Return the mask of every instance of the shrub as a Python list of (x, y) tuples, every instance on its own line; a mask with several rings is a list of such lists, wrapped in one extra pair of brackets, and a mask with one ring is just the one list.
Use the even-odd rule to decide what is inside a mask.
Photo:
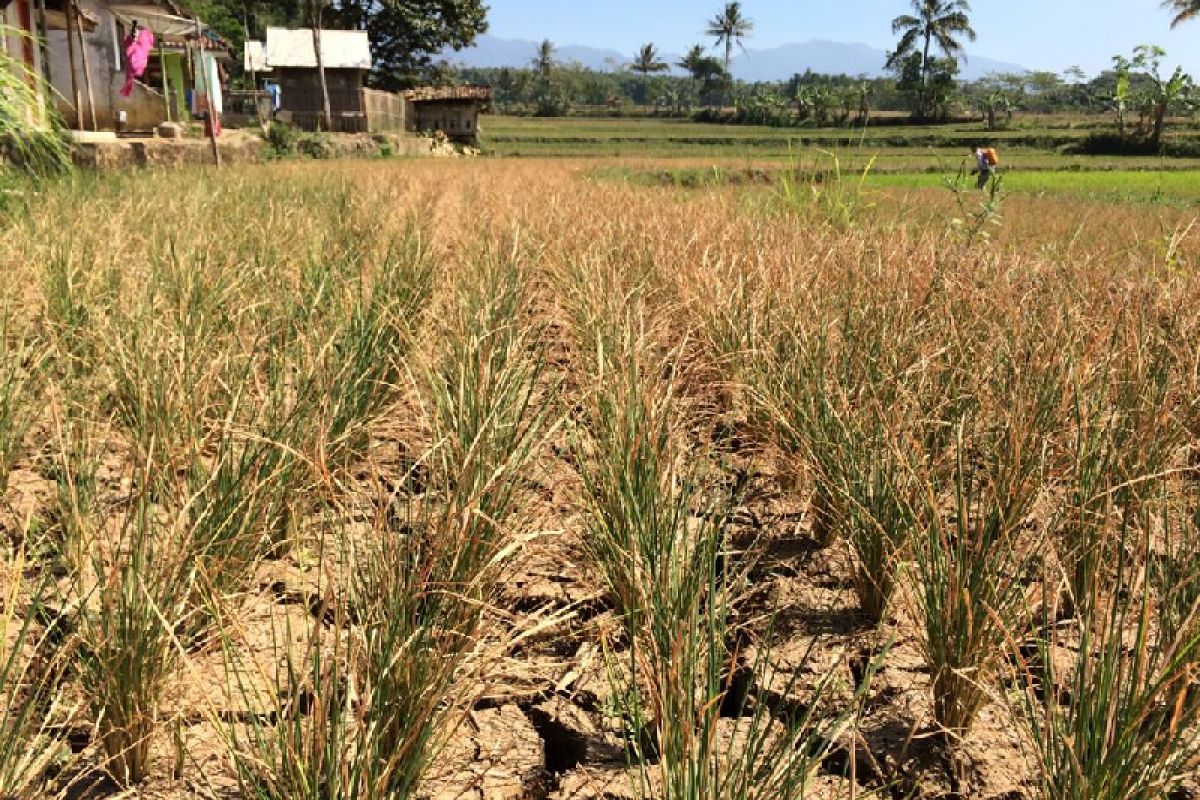
[(1136, 136), (1124, 136), (1109, 132), (1091, 132), (1084, 138), (1066, 146), (1065, 152), (1080, 155), (1141, 156), (1160, 155), (1175, 158), (1200, 158), (1200, 140), (1192, 139), (1164, 139), (1157, 148), (1148, 138)]
[(280, 157), (292, 154), (295, 150), (300, 137), (300, 132), (292, 125), (278, 121), (273, 121), (268, 125), (265, 137), (271, 153)]

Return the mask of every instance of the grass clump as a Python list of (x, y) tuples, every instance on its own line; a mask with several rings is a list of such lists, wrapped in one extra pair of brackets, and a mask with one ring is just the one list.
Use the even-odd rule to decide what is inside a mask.
[[(520, 271), (510, 264), (480, 264), (479, 278), (456, 299), (454, 313), (446, 323), (444, 344), (426, 367), (414, 370), (421, 395), (428, 403), (433, 442), (422, 461), (429, 466), (428, 486), (413, 494), (404, 475), (380, 498), (365, 537), (336, 529), (323, 550), (321, 605), (301, 652), (281, 651), (283, 694), (263, 699), (246, 683), (239, 688), (248, 708), (273, 708), (275, 724), (255, 723), (244, 735), (232, 734), (237, 771), (247, 795), (265, 798), (414, 798), (423, 776), (474, 697), (486, 664), (483, 653), (503, 644), (488, 643), (484, 620), (501, 568), (517, 547), (518, 511), (526, 467), (545, 433), (547, 411), (536, 403), (541, 379), (540, 359), (530, 333), (515, 320), (522, 296)], [(347, 554), (340, 568), (333, 552)]]
[(98, 741), (103, 755), (102, 770), (120, 785), (132, 788), (149, 775), (153, 740), (162, 723), (161, 709), (168, 678), (177, 663), (181, 647), (175, 631), (188, 620), (190, 592), (188, 549), (169, 535), (145, 491), (131, 499), (132, 508), (117, 536), (92, 550), (91, 569), (77, 575), (73, 601), (78, 609), (76, 622), (78, 647), (73, 661), (82, 690), (90, 703)]
[(24, 451), (25, 439), (36, 419), (35, 399), (38, 389), (40, 366), (44, 359), (40, 347), (10, 328), (9, 315), (5, 312), (0, 312), (0, 374), (0, 494), (7, 486), (9, 474), (14, 464)]
[(4, 580), (5, 591), (0, 598), (0, 796), (17, 800), (29, 800), (45, 796), (47, 782), (55, 768), (63, 766), (65, 746), (54, 737), (54, 729), (72, 720), (77, 709), (70, 706), (70, 700), (59, 693), (56, 681), (69, 654), (68, 649), (52, 647), (47, 632), (39, 630), (35, 614), (18, 615), (21, 605), (39, 609), (49, 602), (51, 591), (46, 581), (37, 578), (31, 587), (24, 575), (31, 565), (23, 550), (18, 550), (13, 557), (0, 562), (0, 575)]
[(644, 328), (635, 312), (628, 317), (617, 351), (597, 351), (596, 384), (587, 412), (588, 434), (580, 449), (587, 550), (617, 605), (626, 653), (610, 657), (610, 677), (619, 696), (628, 697), (626, 731), (642, 795), (665, 798), (802, 797), (849, 714), (822, 719), (814, 712), (833, 681), (826, 673), (804, 699), (804, 712), (778, 720), (760, 689), (777, 681), (768, 643), (752, 661), (749, 690), (733, 679), (745, 667), (739, 643), (745, 641), (735, 605), (748, 586), (748, 560), (733, 548), (729, 528), (734, 499), (710, 479), (681, 445), (686, 424), (672, 376), (680, 372), (677, 353), (659, 360), (645, 337)]
[(1060, 366), (1017, 354), (1006, 356), (1006, 367), (991, 377), (1010, 400), (1005, 408), (995, 407), (991, 421), (979, 413), (963, 418), (957, 426), (952, 472), (941, 478), (927, 466), (917, 466), (922, 498), (919, 512), (926, 528), (914, 545), (916, 607), (923, 634), (921, 641), (932, 676), (933, 713), (938, 726), (953, 738), (965, 735), (992, 691), (1007, 643), (1022, 626), (1030, 588), (1029, 561), (1040, 549), (1037, 532), (1030, 530), (1029, 517), (1041, 490), (1046, 468), (1044, 440), (1054, 426), (1061, 390)]
[[(1155, 504), (1129, 517), (1117, 530), (1111, 574), (1105, 581), (1094, 578), (1075, 625), (1065, 627), (1046, 614), (1031, 657), (1022, 661), (1027, 690), (1023, 712), (1040, 770), (1042, 795), (1050, 800), (1082, 798), (1140, 800), (1170, 796), (1191, 773), (1200, 750), (1200, 699), (1195, 686), (1196, 667), (1200, 661), (1199, 594), (1200, 569), (1194, 551), (1175, 549), (1160, 557), (1154, 555), (1151, 530), (1170, 531), (1169, 538), (1195, 545), (1198, 519), (1174, 516), (1167, 506)], [(1047, 598), (1044, 609), (1055, 608), (1054, 598)]]

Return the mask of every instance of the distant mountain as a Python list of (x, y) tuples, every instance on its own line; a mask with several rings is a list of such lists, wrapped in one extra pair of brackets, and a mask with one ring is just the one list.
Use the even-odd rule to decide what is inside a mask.
[[(527, 67), (533, 60), (541, 42), (530, 40), (508, 39), (485, 35), (478, 37), (475, 45), (461, 51), (445, 50), (441, 56), (452, 63), (481, 68), (512, 67)], [(590, 69), (603, 70), (614, 69), (632, 60), (632, 54), (623, 54), (619, 51), (578, 45), (556, 46), (556, 58), (560, 61), (575, 61)]]
[[(737, 78), (748, 81), (780, 81), (811, 68), (816, 73), (878, 76), (883, 75), (887, 52), (867, 45), (814, 40), (804, 43), (792, 43), (768, 49), (748, 49), (734, 58), (730, 69)], [(525, 67), (531, 62), (539, 45), (538, 41), (504, 38), (486, 35), (479, 37), (474, 46), (458, 52), (447, 50), (442, 55), (447, 61), (471, 67)], [(612, 70), (629, 63), (634, 55), (614, 50), (576, 45), (557, 46), (557, 58), (562, 61), (573, 61), (595, 70)], [(994, 72), (1027, 72), (1022, 66), (972, 55), (962, 66), (962, 76), (970, 81)], [(672, 65), (681, 58), (676, 54), (662, 54), (662, 60)]]

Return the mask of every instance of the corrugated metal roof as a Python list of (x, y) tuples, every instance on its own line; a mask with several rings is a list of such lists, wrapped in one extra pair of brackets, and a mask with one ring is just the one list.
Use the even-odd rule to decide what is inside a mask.
[[(266, 65), (273, 68), (315, 68), (317, 63), (311, 29), (268, 28), (266, 40)], [(321, 30), (321, 47), (325, 69), (370, 69), (372, 65), (369, 37), (366, 31)]]

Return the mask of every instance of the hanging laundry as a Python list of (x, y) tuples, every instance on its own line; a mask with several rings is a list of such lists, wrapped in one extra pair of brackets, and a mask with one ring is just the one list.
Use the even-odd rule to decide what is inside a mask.
[(120, 91), (121, 96), (128, 97), (132, 94), (134, 82), (145, 73), (151, 52), (155, 45), (155, 38), (153, 32), (147, 28), (140, 28), (135, 21), (133, 31), (125, 38), (125, 51), (127, 67), (125, 84)]

